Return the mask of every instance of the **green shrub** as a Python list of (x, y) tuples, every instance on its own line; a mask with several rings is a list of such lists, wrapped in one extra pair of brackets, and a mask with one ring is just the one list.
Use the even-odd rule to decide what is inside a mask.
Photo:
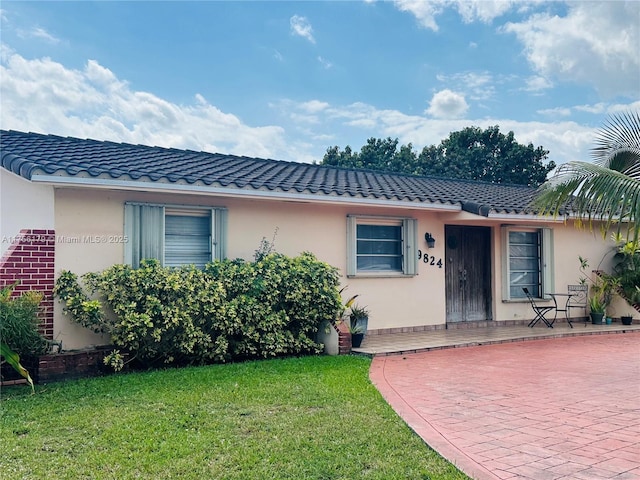
[(614, 259), (616, 263), (614, 266), (614, 274), (618, 280), (622, 295), (631, 305), (640, 303), (640, 245), (629, 242), (623, 242), (618, 245)]
[[(145, 365), (151, 366), (159, 362), (167, 364), (201, 364), (251, 358), (265, 358), (285, 355), (319, 353), (323, 347), (315, 342), (315, 336), (323, 321), (333, 321), (341, 303), (337, 288), (339, 278), (337, 270), (308, 253), (292, 258), (275, 253), (258, 256), (256, 261), (230, 260), (211, 262), (202, 271), (190, 266), (175, 268), (163, 267), (155, 260), (145, 260), (137, 270), (125, 265), (115, 265), (103, 272), (86, 274), (83, 278), (91, 294), (97, 294), (113, 313), (105, 313), (99, 302), (85, 294), (73, 273), (63, 271), (56, 284), (56, 293), (64, 303), (66, 312), (81, 325), (109, 334), (114, 344), (129, 352)], [(120, 352), (115, 352), (109, 358), (116, 367), (123, 365)]]
[(43, 297), (42, 293), (33, 291), (25, 292), (15, 298), (11, 296), (16, 283), (0, 289), (0, 338), (9, 348), (22, 357), (29, 356), (35, 356), (45, 353), (48, 347), (48, 342), (38, 331), (40, 321), (38, 315), (39, 306)]

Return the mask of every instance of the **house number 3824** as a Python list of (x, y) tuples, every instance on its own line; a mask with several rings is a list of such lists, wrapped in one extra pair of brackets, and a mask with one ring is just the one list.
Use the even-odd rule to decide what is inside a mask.
[(422, 262), (431, 266), (437, 266), (438, 268), (442, 268), (443, 264), (442, 259), (434, 256), (432, 256), (426, 253), (423, 254), (422, 250), (418, 250), (418, 259), (424, 261)]

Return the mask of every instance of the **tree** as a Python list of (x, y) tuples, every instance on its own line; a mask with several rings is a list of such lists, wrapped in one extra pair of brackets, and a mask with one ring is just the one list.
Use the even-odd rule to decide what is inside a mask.
[(626, 239), (637, 245), (639, 240), (640, 228), (638, 221), (640, 217), (640, 112), (628, 112), (610, 116), (596, 135), (595, 144), (591, 151), (594, 162), (571, 162), (561, 165), (553, 176), (541, 186), (535, 204), (541, 209), (541, 213), (557, 215), (568, 210), (579, 219), (578, 225), (595, 220), (604, 220), (603, 230), (604, 234), (615, 225), (620, 235), (623, 225), (626, 225)]
[(354, 152), (348, 145), (343, 152), (336, 146), (328, 148), (321, 164), (352, 168), (363, 168), (415, 175), (427, 175), (486, 181), (493, 183), (522, 184), (536, 187), (545, 181), (547, 173), (556, 167), (553, 160), (546, 165), (543, 163), (549, 152), (541, 147), (534, 148), (532, 144), (524, 145), (516, 143), (513, 131), (506, 135), (500, 133), (498, 125), (484, 130), (477, 127), (468, 127), (461, 131), (451, 133), (449, 138), (444, 140), (437, 146), (424, 147), (421, 153), (417, 155), (411, 144), (403, 145), (398, 149), (398, 139), (380, 139), (370, 138), (359, 152)]
[(511, 130), (506, 136), (500, 132), (498, 126), (493, 126), (483, 130), (477, 127), (468, 127), (458, 132), (454, 132), (437, 147), (425, 147), (421, 153), (418, 161), (426, 173), (454, 178), (470, 179), (502, 184), (518, 184), (532, 186), (538, 186), (544, 182), (548, 173), (556, 167), (552, 160), (547, 165), (543, 163), (549, 152), (541, 147), (534, 148), (533, 144), (524, 145), (517, 143)]
[(337, 146), (329, 147), (321, 164), (350, 168), (360, 168), (401, 173), (411, 173), (416, 160), (416, 155), (412, 148), (412, 145), (402, 146), (398, 149), (398, 139), (389, 138), (385, 139), (370, 138), (358, 154), (353, 152), (350, 146), (346, 146), (344, 152)]

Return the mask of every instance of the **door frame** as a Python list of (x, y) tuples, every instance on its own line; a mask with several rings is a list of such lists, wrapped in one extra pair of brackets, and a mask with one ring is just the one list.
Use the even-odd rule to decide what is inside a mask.
[[(472, 321), (493, 321), (493, 272), (494, 268), (493, 259), (493, 230), (490, 226), (478, 225), (465, 225), (445, 224), (445, 325), (464, 323)], [(464, 265), (469, 265), (476, 274), (469, 276), (473, 278), (480, 276), (479, 293), (468, 294), (471, 285), (467, 283), (467, 269)], [(463, 279), (450, 269), (460, 269), (463, 265)], [(456, 245), (452, 245), (453, 239), (450, 235), (455, 234), (454, 230), (459, 231)], [(453, 291), (460, 295), (456, 298), (452, 298)], [(454, 279), (460, 286), (456, 288), (453, 284)], [(454, 254), (458, 247), (465, 249)], [(480, 240), (479, 244), (473, 242), (472, 239)], [(478, 301), (483, 305), (478, 308)]]

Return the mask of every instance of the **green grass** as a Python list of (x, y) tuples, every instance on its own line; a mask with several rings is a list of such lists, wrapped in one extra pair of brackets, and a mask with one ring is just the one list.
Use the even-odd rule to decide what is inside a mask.
[(3, 387), (0, 405), (0, 471), (4, 479), (169, 479), (460, 479), (467, 477), (423, 443), (389, 407), (368, 379), (369, 358), (350, 356), (332, 357), (322, 356), (285, 359), (115, 375), (99, 378), (37, 386), (34, 396), (27, 387)]

